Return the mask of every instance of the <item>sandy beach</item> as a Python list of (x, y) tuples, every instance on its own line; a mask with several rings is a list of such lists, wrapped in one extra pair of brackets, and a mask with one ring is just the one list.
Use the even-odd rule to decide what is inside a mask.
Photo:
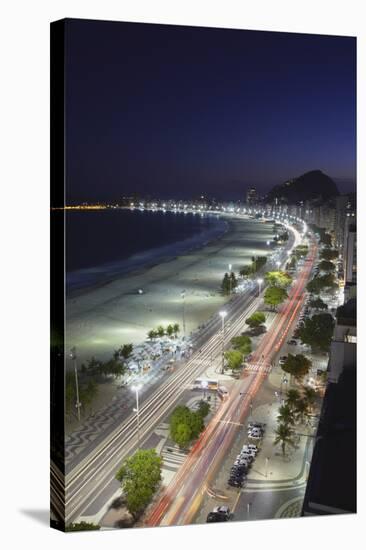
[[(229, 230), (221, 237), (201, 248), (138, 272), (128, 274), (103, 286), (88, 291), (67, 300), (66, 309), (66, 349), (76, 346), (80, 363), (94, 356), (103, 360), (111, 357), (113, 350), (126, 343), (138, 343), (145, 340), (150, 329), (171, 323), (179, 323), (182, 330), (182, 304), (181, 291), (185, 290), (186, 335), (212, 316), (228, 299), (220, 294), (220, 284), (229, 264), (236, 273), (244, 265), (249, 264), (251, 256), (270, 252), (265, 241), (273, 237), (273, 225), (254, 220), (232, 216), (225, 219), (229, 222)], [(143, 289), (144, 293), (140, 296), (137, 289)]]

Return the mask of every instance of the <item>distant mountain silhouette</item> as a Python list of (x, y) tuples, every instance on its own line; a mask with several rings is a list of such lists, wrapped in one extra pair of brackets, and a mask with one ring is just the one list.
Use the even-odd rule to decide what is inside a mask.
[(277, 198), (280, 202), (291, 203), (295, 203), (300, 201), (304, 201), (317, 199), (326, 200), (332, 197), (339, 195), (339, 192), (336, 183), (328, 176), (320, 170), (312, 170), (294, 179), (288, 181), (282, 184), (277, 185), (268, 193), (267, 198), (268, 202), (272, 202)]

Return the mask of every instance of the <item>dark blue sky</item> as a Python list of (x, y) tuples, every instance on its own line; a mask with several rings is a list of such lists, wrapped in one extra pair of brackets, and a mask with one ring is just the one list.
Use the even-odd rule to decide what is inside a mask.
[(354, 38), (125, 23), (68, 20), (66, 68), (67, 174), (68, 201), (116, 199), (132, 192), (155, 195), (184, 197), (205, 193), (214, 197), (241, 198), (247, 186), (255, 184), (263, 193), (276, 184), (313, 169), (321, 169), (336, 180), (341, 193), (351, 189), (355, 182), (356, 138), (356, 42)]

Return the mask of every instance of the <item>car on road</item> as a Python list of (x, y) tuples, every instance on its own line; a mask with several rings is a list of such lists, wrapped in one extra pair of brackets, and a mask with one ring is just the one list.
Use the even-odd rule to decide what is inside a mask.
[(210, 512), (207, 516), (206, 522), (208, 523), (223, 522), (227, 521), (230, 519), (225, 516), (221, 514), (213, 513), (215, 512)]
[(223, 506), (217, 506), (213, 509), (213, 513), (220, 514), (221, 514), (227, 517), (228, 519), (230, 516), (230, 508), (227, 506), (221, 505)]

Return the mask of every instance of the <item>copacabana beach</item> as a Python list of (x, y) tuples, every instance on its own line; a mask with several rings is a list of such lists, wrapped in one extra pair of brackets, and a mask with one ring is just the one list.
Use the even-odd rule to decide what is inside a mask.
[[(142, 266), (137, 270), (120, 275), (109, 281), (81, 291), (70, 293), (66, 303), (66, 349), (76, 346), (79, 363), (93, 357), (103, 360), (110, 358), (114, 350), (126, 343), (140, 343), (146, 340), (148, 331), (160, 325), (166, 326), (171, 323), (178, 323), (182, 330), (183, 308), (181, 293), (185, 289), (185, 315), (187, 335), (209, 319), (229, 299), (221, 294), (220, 287), (223, 276), (231, 263), (233, 271), (237, 273), (241, 267), (249, 263), (252, 255), (264, 255), (270, 252), (266, 242), (273, 237), (273, 225), (258, 220), (226, 215), (226, 231), (200, 248), (195, 248), (181, 253), (181, 248), (177, 247), (178, 256), (152, 265), (151, 260), (147, 267)], [(139, 289), (143, 290), (142, 294), (137, 293)]]

